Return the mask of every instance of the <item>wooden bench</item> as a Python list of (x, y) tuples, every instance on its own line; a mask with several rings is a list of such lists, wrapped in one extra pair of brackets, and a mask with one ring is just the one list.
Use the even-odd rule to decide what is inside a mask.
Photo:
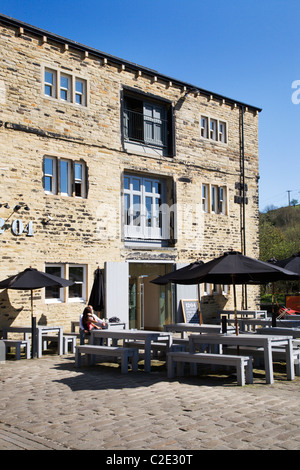
[[(174, 343), (169, 347), (166, 340), (165, 341), (161, 341), (153, 342), (152, 340), (151, 345), (151, 351), (153, 352), (153, 356), (156, 357), (158, 354), (158, 352), (162, 352), (165, 354), (170, 351), (181, 351), (186, 350), (184, 346), (180, 344), (174, 344)], [(129, 348), (144, 349), (145, 347), (145, 342), (143, 341), (133, 340), (135, 341), (126, 341), (124, 342), (124, 346)], [(188, 340), (187, 343), (188, 345)]]
[(121, 373), (128, 373), (128, 359), (131, 358), (132, 366), (132, 370), (137, 373), (138, 367), (138, 353), (137, 349), (126, 348), (122, 347), (103, 346), (95, 345), (80, 345), (76, 346), (75, 359), (75, 363), (76, 367), (80, 367), (81, 363), (81, 354), (85, 354), (89, 364), (90, 363), (89, 356), (93, 357), (91, 359), (93, 363), (94, 358), (93, 356), (98, 356), (121, 357)]
[[(67, 354), (69, 345), (71, 345), (71, 352), (75, 354), (75, 350), (77, 337), (76, 335), (63, 335), (63, 354)], [(58, 335), (54, 335), (47, 334), (43, 335), (42, 334), (43, 348), (43, 349), (47, 349), (47, 343), (50, 342), (58, 342)]]
[(14, 347), (16, 348), (16, 353), (15, 358), (16, 360), (20, 360), (21, 356), (21, 349), (25, 348), (25, 354), (27, 359), (31, 358), (30, 357), (30, 341), (28, 340), (12, 340), (4, 339), (3, 341), (5, 345), (6, 351), (7, 352), (9, 348)]
[[(253, 357), (255, 366), (259, 367), (264, 358), (264, 348), (246, 347), (239, 346), (239, 353), (247, 354), (251, 354)], [(272, 356), (273, 360), (286, 361), (286, 352), (284, 347), (278, 347), (272, 348)], [(295, 375), (300, 376), (300, 349), (294, 348), (292, 354), (294, 365), (295, 371)], [(234, 346), (226, 346), (225, 352), (226, 350), (232, 354), (237, 353), (237, 348)], [(294, 340), (293, 343), (294, 346)]]
[[(184, 363), (205, 364), (209, 364), (227, 366), (232, 366), (236, 368), (237, 376), (237, 383), (242, 386), (246, 383), (253, 383), (252, 358), (247, 356), (241, 356), (218, 354), (199, 353), (179, 352), (170, 352), (167, 356), (167, 362), (168, 378), (173, 378), (175, 374), (175, 367), (177, 364), (177, 374), (182, 375)], [(195, 367), (193, 370), (196, 373)]]

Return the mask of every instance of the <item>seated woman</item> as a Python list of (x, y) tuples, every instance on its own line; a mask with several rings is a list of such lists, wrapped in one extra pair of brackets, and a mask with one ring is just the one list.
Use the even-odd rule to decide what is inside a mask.
[(104, 322), (103, 322), (97, 317), (93, 314), (93, 310), (91, 306), (89, 306), (84, 309), (81, 320), (83, 328), (85, 332), (89, 332), (93, 329), (101, 329), (106, 326)]

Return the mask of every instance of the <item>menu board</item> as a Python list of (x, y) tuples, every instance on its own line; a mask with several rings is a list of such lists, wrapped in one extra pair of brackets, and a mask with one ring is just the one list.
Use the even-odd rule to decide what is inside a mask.
[(187, 323), (194, 323), (199, 324), (199, 306), (198, 301), (197, 299), (187, 300), (181, 299), (181, 304), (184, 322)]

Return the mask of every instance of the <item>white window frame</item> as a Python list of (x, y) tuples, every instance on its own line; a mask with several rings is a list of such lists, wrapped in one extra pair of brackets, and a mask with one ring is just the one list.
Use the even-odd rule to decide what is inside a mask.
[(209, 136), (211, 140), (217, 141), (218, 139), (218, 130), (217, 132), (218, 127), (218, 123), (216, 119), (210, 119)]
[(219, 132), (218, 141), (222, 143), (227, 144), (227, 125), (225, 121), (219, 121), (218, 126)]
[[(166, 184), (163, 180), (155, 178), (147, 177), (126, 173), (123, 179), (128, 178), (129, 182), (129, 188), (126, 188), (124, 183), (123, 190), (124, 232), (124, 238), (142, 239), (145, 240), (157, 239), (157, 240), (165, 238), (167, 218), (161, 208), (165, 204), (166, 198)], [(146, 222), (149, 221), (147, 206), (147, 199), (151, 201), (151, 211), (150, 216), (151, 226)], [(125, 199), (130, 203), (127, 212), (125, 205)], [(139, 182), (139, 189), (134, 187), (134, 181)], [(139, 197), (140, 202), (138, 206), (133, 201)], [(147, 191), (147, 187), (150, 182), (151, 186), (151, 191)], [(156, 203), (159, 199), (159, 204)]]
[(201, 116), (201, 137), (208, 139), (208, 122), (209, 118), (206, 116)]
[[(54, 70), (47, 68), (45, 68), (44, 73), (44, 94), (47, 96), (52, 97), (56, 97), (56, 90), (57, 76), (57, 72)], [(53, 82), (46, 81), (46, 73), (48, 73), (52, 75)], [(50, 89), (50, 94), (48, 93), (46, 93), (46, 87), (49, 87)]]
[[(54, 157), (48, 155), (44, 155), (43, 168), (43, 182), (44, 190), (46, 194), (52, 194), (64, 196), (69, 197), (86, 198), (86, 183), (87, 173), (86, 166), (85, 162), (81, 160), (79, 161), (64, 158), (60, 158)], [(45, 164), (46, 160), (51, 160), (53, 170), (52, 174), (46, 173), (45, 169), (46, 165)], [(81, 179), (76, 178), (75, 165), (81, 165)], [(52, 191), (46, 190), (46, 178), (51, 178), (52, 184)], [(81, 187), (81, 194), (80, 196), (76, 194), (76, 185), (80, 185)], [(67, 164), (67, 170), (65, 175), (62, 174), (62, 164)], [(62, 191), (63, 182), (66, 183), (66, 191)]]
[(207, 184), (202, 184), (202, 211), (206, 213), (208, 212), (209, 196), (209, 185)]
[[(49, 156), (45, 156), (44, 159), (43, 165), (44, 177), (44, 185), (45, 193), (48, 194), (57, 194), (57, 159), (54, 157)], [(46, 160), (52, 161), (52, 173), (46, 173)], [(51, 190), (46, 190), (46, 178), (50, 178), (51, 180)]]
[(222, 119), (221, 120), (217, 118), (206, 115), (201, 115), (200, 120), (200, 134), (201, 138), (209, 141), (210, 140), (215, 142), (219, 142), (221, 144), (227, 144), (228, 140), (228, 125), (226, 121)]
[(202, 183), (202, 212), (205, 213), (217, 214), (226, 215), (228, 214), (228, 191), (226, 185), (219, 186), (214, 184)]
[[(88, 106), (88, 81), (84, 78), (71, 73), (64, 73), (59, 69), (51, 68), (53, 67), (43, 66), (43, 85), (44, 95), (46, 98), (58, 100), (65, 103), (68, 103), (85, 108)], [(53, 83), (46, 81), (46, 73), (51, 73), (53, 76)], [(66, 78), (68, 82), (66, 87), (62, 85), (62, 78)], [(77, 90), (77, 83), (82, 84), (82, 91)], [(46, 87), (50, 87), (51, 91), (50, 94), (46, 92)], [(62, 92), (66, 93), (66, 97), (62, 97)]]
[[(86, 194), (85, 184), (86, 180), (86, 167), (84, 163), (79, 161), (75, 161), (73, 162), (74, 168), (74, 176), (73, 174), (74, 182), (74, 197), (81, 198), (85, 198)], [(81, 167), (81, 178), (76, 178), (76, 165), (80, 165)], [(76, 185), (78, 186), (80, 185), (81, 194), (79, 197), (76, 193)]]
[[(60, 185), (60, 195), (70, 197), (72, 194), (71, 168), (72, 162), (72, 161), (67, 159), (60, 159), (59, 161)], [(63, 168), (63, 164), (67, 164), (67, 171), (65, 176), (62, 172)], [(66, 191), (62, 191), (62, 186), (65, 186), (65, 183), (67, 188)]]
[[(86, 106), (86, 91), (87, 87), (86, 84), (86, 80), (81, 79), (77, 77), (74, 78), (75, 82), (74, 91), (74, 103), (79, 106)], [(79, 82), (82, 86), (82, 91), (77, 90), (77, 84), (79, 84)], [(79, 100), (80, 102), (77, 101)]]
[[(61, 303), (65, 301), (65, 288), (59, 288), (59, 297), (57, 298), (46, 298), (46, 289), (48, 288), (45, 288), (45, 303)], [(50, 267), (60, 268), (60, 272), (59, 277), (65, 278), (65, 272), (66, 268), (64, 264), (56, 263), (49, 263), (45, 264), (45, 272), (47, 272), (47, 268)]]
[(87, 294), (86, 296), (87, 288), (87, 266), (83, 264), (69, 264), (68, 267), (68, 277), (70, 280), (70, 268), (77, 267), (75, 268), (82, 267), (83, 269), (83, 277), (82, 281), (76, 281), (75, 284), (80, 284), (81, 286), (82, 292), (82, 296), (80, 297), (70, 297), (70, 288), (69, 286), (68, 293), (68, 302), (72, 303), (81, 302), (86, 302), (86, 300)]
[[(72, 98), (72, 76), (69, 75), (64, 73), (60, 73), (59, 88), (59, 94), (60, 100), (64, 101), (71, 102)], [(64, 86), (63, 84), (63, 80), (66, 80), (67, 82), (67, 86)], [(62, 97), (62, 94), (66, 94), (66, 97)]]

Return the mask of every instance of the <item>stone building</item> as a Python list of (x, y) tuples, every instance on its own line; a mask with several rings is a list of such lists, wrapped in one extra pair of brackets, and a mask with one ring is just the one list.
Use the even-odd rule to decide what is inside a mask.
[[(258, 259), (258, 116), (260, 109), (161, 74), (154, 70), (129, 62), (0, 14), (0, 164), (1, 186), (0, 214), (1, 280), (30, 266), (74, 280), (76, 284), (66, 289), (44, 289), (35, 292), (34, 306), (37, 323), (60, 324), (69, 331), (71, 321), (77, 320), (88, 300), (97, 266), (103, 270), (105, 281), (105, 317), (117, 316), (131, 327), (158, 329), (166, 322), (181, 320), (178, 304), (181, 298), (197, 298), (196, 287), (170, 286), (159, 287), (150, 283), (151, 279), (197, 259), (207, 262), (231, 248)], [(24, 291), (2, 290), (0, 294), (0, 326), (29, 324), (30, 316), (29, 294)], [(208, 323), (220, 308), (233, 308), (230, 286), (204, 286), (200, 287), (203, 319)], [(258, 306), (257, 287), (247, 290), (248, 309)]]

